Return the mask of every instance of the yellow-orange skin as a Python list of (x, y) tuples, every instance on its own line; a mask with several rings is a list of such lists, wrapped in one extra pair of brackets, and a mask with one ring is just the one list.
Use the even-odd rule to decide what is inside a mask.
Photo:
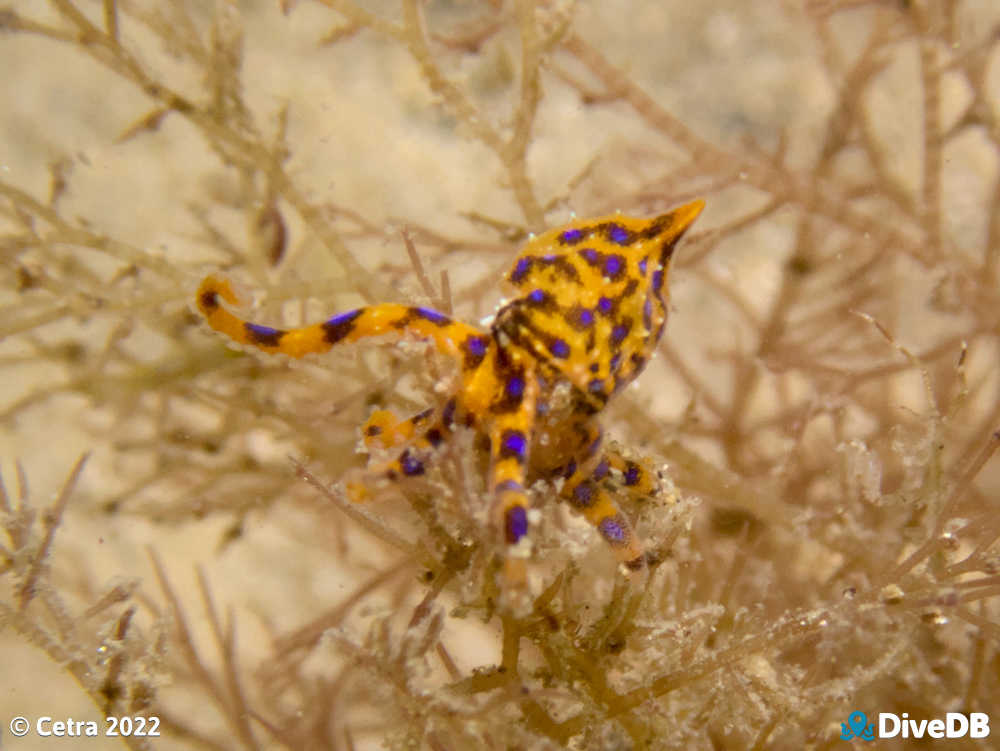
[(457, 391), (442, 408), (403, 420), (384, 410), (374, 412), (362, 429), (367, 444), (403, 449), (395, 460), (370, 472), (391, 478), (424, 474), (425, 464), (457, 424), (473, 427), (489, 439), (491, 460), (489, 474), (495, 521), (507, 547), (505, 574), (513, 585), (523, 580), (528, 527), (526, 486), (536, 479), (563, 480), (560, 492), (598, 530), (630, 571), (646, 565), (641, 544), (608, 491), (618, 489), (641, 496), (656, 491), (653, 472), (603, 446), (597, 416), (614, 394), (637, 377), (656, 349), (667, 317), (667, 276), (674, 247), (705, 206), (700, 199), (650, 220), (616, 215), (574, 221), (530, 239), (506, 276), (518, 294), (498, 311), (488, 332), (426, 308), (385, 303), (349, 311), (318, 324), (286, 331), (243, 321), (219, 303), (240, 304), (228, 280), (208, 275), (198, 288), (197, 305), (211, 327), (241, 344), (295, 357), (324, 352), (337, 344), (385, 334), (430, 340), (440, 352), (458, 362), (461, 378)]

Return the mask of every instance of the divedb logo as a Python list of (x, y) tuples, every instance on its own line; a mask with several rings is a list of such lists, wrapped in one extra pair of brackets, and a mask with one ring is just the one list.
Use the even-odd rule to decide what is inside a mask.
[(943, 718), (912, 720), (908, 714), (879, 713), (877, 723), (869, 723), (866, 714), (856, 709), (850, 714), (846, 723), (842, 723), (841, 739), (871, 741), (877, 738), (931, 738), (935, 739), (948, 738), (984, 738), (990, 735), (989, 715), (977, 712), (966, 714), (949, 711)]

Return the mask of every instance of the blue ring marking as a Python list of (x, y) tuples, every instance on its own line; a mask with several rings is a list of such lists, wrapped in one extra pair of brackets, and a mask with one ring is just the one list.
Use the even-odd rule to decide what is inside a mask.
[(481, 357), (485, 355), (487, 348), (487, 341), (485, 337), (479, 336), (471, 336), (466, 341), (466, 345), (470, 354), (476, 357)]
[(618, 324), (613, 329), (611, 333), (611, 342), (616, 345), (621, 343), (626, 337), (630, 328), (622, 324)]
[(514, 398), (518, 398), (522, 396), (525, 388), (525, 383), (523, 379), (515, 376), (510, 378), (506, 383), (505, 388), (507, 395)]
[(646, 331), (651, 331), (652, 327), (652, 303), (648, 296), (644, 303), (643, 312), (643, 324)]
[(324, 325), (331, 327), (343, 326), (343, 324), (351, 322), (359, 316), (361, 312), (360, 308), (355, 310), (349, 311), (334, 316), (327, 320)]
[(527, 296), (531, 301), (535, 303), (542, 303), (546, 300), (547, 296), (546, 291), (539, 289), (535, 289)]
[(511, 273), (510, 278), (512, 282), (517, 282), (521, 281), (531, 268), (533, 259), (529, 257), (525, 257), (520, 259)]
[(404, 475), (411, 476), (415, 476), (424, 474), (425, 470), (424, 464), (414, 457), (410, 456), (409, 452), (405, 452), (403, 456), (400, 459), (400, 464)]
[(599, 394), (603, 393), (604, 389), (604, 379), (592, 379), (588, 385), (588, 391), (593, 394)]
[(663, 281), (663, 269), (657, 269), (652, 276), (652, 286), (654, 291), (657, 292), (661, 289)]
[(579, 251), (579, 255), (585, 259), (589, 264), (594, 265), (598, 264), (600, 254), (593, 248), (585, 248)]
[(591, 505), (593, 498), (594, 487), (588, 482), (583, 482), (575, 487), (573, 492), (574, 502), (576, 505), (585, 507)]
[(556, 358), (564, 359), (568, 357), (570, 353), (570, 348), (566, 341), (562, 339), (554, 339), (549, 346), (550, 351)]
[(495, 492), (498, 493), (513, 491), (514, 492), (519, 492), (523, 490), (523, 486), (518, 482), (511, 479), (507, 479), (498, 484), (495, 488)]
[(363, 309), (356, 309), (336, 315), (332, 317), (322, 324), (326, 340), (331, 344), (335, 344), (348, 335), (354, 329), (354, 321), (361, 316)]
[(594, 321), (594, 315), (592, 311), (582, 307), (578, 312), (578, 320), (580, 324), (585, 327), (589, 327), (593, 325)]
[(625, 528), (618, 518), (609, 516), (602, 519), (598, 525), (599, 531), (606, 540), (613, 545), (619, 546), (624, 544), (627, 540), (628, 536)]
[(284, 331), (270, 327), (251, 323), (245, 323), (244, 326), (247, 331), (255, 342), (267, 346), (278, 346), (280, 340), (285, 333)]
[(249, 330), (264, 337), (274, 336), (280, 333), (278, 329), (259, 324), (247, 323), (246, 325)]
[(573, 244), (577, 243), (583, 239), (584, 235), (583, 231), (578, 228), (572, 228), (564, 231), (559, 237), (559, 241), (564, 244)]
[(644, 276), (647, 270), (647, 258), (643, 258), (639, 261), (638, 266), (640, 273)]
[(638, 484), (640, 479), (640, 467), (634, 463), (630, 463), (628, 466), (624, 476), (626, 486), (633, 486)]
[(515, 544), (521, 539), (526, 536), (528, 529), (528, 522), (526, 510), (523, 506), (514, 506), (507, 510), (505, 516), (505, 524), (506, 540), (508, 544)]
[(501, 456), (514, 456), (523, 459), (527, 448), (525, 437), (520, 431), (512, 430), (508, 430), (503, 435), (501, 441)]
[(595, 468), (592, 477), (596, 479), (602, 479), (608, 475), (609, 471), (609, 465), (607, 460), (601, 460)]
[(611, 241), (620, 245), (624, 245), (628, 244), (628, 240), (629, 234), (626, 228), (620, 225), (612, 224), (608, 229), (608, 236)]
[(624, 265), (624, 259), (618, 255), (612, 255), (605, 258), (604, 271), (607, 276), (613, 278), (620, 274)]
[(412, 308), (416, 315), (438, 325), (444, 325), (450, 323), (450, 319), (440, 312), (433, 309), (422, 307)]
[(598, 302), (597, 306), (599, 311), (604, 314), (610, 314), (614, 308), (613, 301), (609, 298), (605, 297), (601, 297)]

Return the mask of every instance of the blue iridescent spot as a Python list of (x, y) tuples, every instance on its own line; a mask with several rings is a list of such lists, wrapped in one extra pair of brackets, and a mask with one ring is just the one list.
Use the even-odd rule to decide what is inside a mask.
[(611, 255), (606, 258), (604, 268), (605, 274), (610, 277), (615, 277), (622, 271), (624, 264), (624, 260), (621, 256), (615, 255)]
[(526, 449), (526, 442), (523, 434), (518, 431), (508, 431), (503, 436), (501, 445), (503, 454), (524, 457)]
[(506, 388), (507, 395), (516, 398), (522, 397), (525, 387), (525, 383), (523, 379), (519, 377), (512, 377), (506, 383)]
[(510, 278), (512, 282), (517, 282), (521, 281), (531, 268), (532, 263), (532, 259), (527, 257), (519, 260), (511, 274)]
[(638, 266), (639, 270), (642, 275), (646, 275), (647, 265), (647, 258), (643, 258), (639, 261)]
[(559, 339), (555, 339), (550, 343), (549, 348), (553, 355), (558, 358), (565, 358), (569, 356), (570, 352), (570, 348), (566, 341)]
[(577, 464), (575, 460), (571, 460), (569, 464), (565, 468), (563, 475), (567, 479), (576, 473), (577, 468)]
[(652, 306), (651, 301), (648, 297), (644, 303), (643, 312), (643, 320), (644, 326), (647, 331), (651, 330), (652, 326), (651, 315), (652, 317)]
[(621, 245), (627, 244), (628, 240), (628, 232), (624, 227), (614, 224), (608, 228), (608, 236), (611, 241)]
[(610, 314), (613, 309), (613, 301), (606, 297), (601, 297), (598, 302), (597, 306), (599, 311), (604, 314)]
[(449, 323), (449, 318), (443, 314), (430, 308), (419, 307), (414, 309), (414, 312), (420, 317), (437, 324), (441, 325)]
[(595, 379), (589, 382), (588, 388), (589, 392), (593, 394), (599, 394), (603, 393), (604, 389), (604, 383), (603, 379)]
[(654, 291), (658, 292), (662, 286), (663, 278), (663, 272), (661, 268), (653, 272), (652, 279), (652, 286)]
[(614, 517), (606, 517), (599, 522), (598, 527), (601, 534), (609, 543), (616, 544), (621, 544), (625, 542), (627, 538), (625, 529), (618, 519)]
[(588, 309), (580, 309), (578, 315), (579, 324), (585, 327), (590, 327), (594, 322), (594, 316), (592, 311)]
[(560, 235), (560, 242), (567, 244), (574, 244), (583, 239), (584, 234), (582, 230), (578, 228), (573, 228), (565, 231)]
[(640, 469), (638, 465), (630, 464), (625, 474), (625, 486), (633, 486), (639, 483), (640, 475)]
[(586, 248), (579, 251), (580, 256), (584, 258), (587, 262), (591, 264), (595, 264), (598, 262), (599, 256), (598, 252), (593, 248)]
[(593, 495), (593, 486), (589, 483), (580, 483), (575, 489), (573, 493), (575, 503), (582, 505), (586, 505), (591, 502)]
[(515, 544), (527, 534), (528, 528), (528, 521), (526, 511), (523, 506), (515, 506), (507, 510), (505, 517), (505, 526), (506, 540), (508, 544)]
[(466, 340), (466, 345), (470, 354), (480, 358), (485, 355), (487, 347), (487, 342), (485, 337), (473, 336)]
[(615, 344), (619, 344), (624, 340), (630, 327), (620, 324), (614, 327), (611, 334), (611, 341)]
[(558, 254), (547, 254), (543, 256), (542, 255), (541, 260), (545, 262), (550, 263), (556, 260)]
[(609, 465), (606, 460), (602, 460), (597, 466), (594, 470), (593, 475), (594, 479), (601, 479), (605, 477), (609, 472)]
[(547, 296), (543, 290), (539, 289), (535, 289), (528, 296), (531, 301), (535, 303), (540, 303), (544, 302)]
[(618, 369), (622, 357), (620, 352), (614, 355), (610, 360), (609, 367), (612, 373), (615, 373)]
[(414, 458), (407, 452), (401, 457), (400, 462), (403, 473), (408, 476), (422, 475), (425, 471), (424, 464), (420, 461)]

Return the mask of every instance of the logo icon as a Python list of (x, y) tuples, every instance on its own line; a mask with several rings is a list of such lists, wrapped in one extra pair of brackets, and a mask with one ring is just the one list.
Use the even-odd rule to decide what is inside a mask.
[(849, 740), (856, 738), (867, 741), (873, 741), (875, 737), (874, 732), (874, 723), (869, 724), (865, 713), (858, 711), (854, 711), (849, 715), (847, 723), (841, 723), (842, 727), (841, 740)]

